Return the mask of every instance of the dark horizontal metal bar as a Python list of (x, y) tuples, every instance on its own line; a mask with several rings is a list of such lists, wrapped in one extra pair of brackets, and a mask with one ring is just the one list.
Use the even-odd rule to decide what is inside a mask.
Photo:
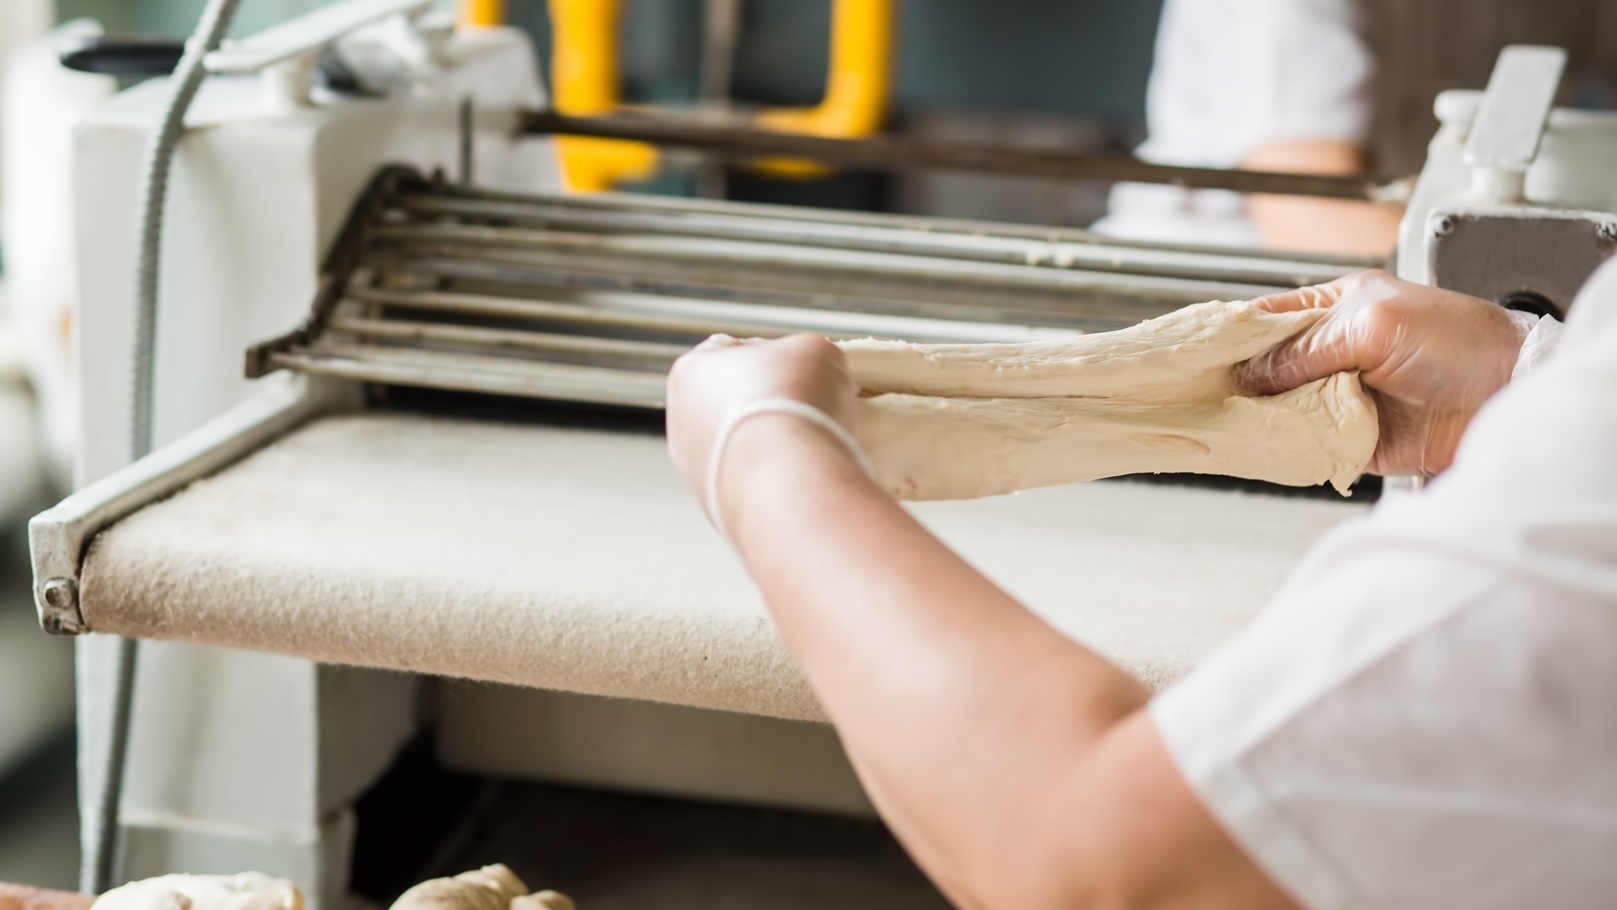
[(684, 345), (535, 331), (401, 320), (335, 316), (328, 324), (329, 331), (360, 335), (370, 339), (387, 339), (406, 342), (436, 342), (490, 350), (497, 355), (514, 351), (551, 352), (644, 360), (648, 362), (672, 362), (691, 348)]
[(1192, 188), (1233, 190), (1237, 192), (1378, 201), (1386, 195), (1382, 182), (1366, 176), (1330, 176), (1159, 165), (1123, 155), (1080, 154), (946, 143), (887, 136), (853, 140), (806, 136), (746, 127), (702, 124), (664, 117), (625, 115), (605, 117), (573, 117), (551, 111), (525, 111), (519, 119), (519, 132), (534, 135), (567, 135), (629, 140), (696, 150), (732, 158), (795, 157), (845, 167), (884, 170), (922, 168), (967, 171), (1026, 177), (1168, 184)]
[(523, 203), (422, 193), (401, 195), (396, 204), (404, 211), (429, 217), (456, 216), (506, 226), (535, 227), (550, 231), (611, 233), (781, 243), (804, 247), (923, 256), (1059, 269), (1122, 272), (1140, 275), (1263, 284), (1286, 288), (1331, 281), (1356, 269), (1336, 263), (1307, 263), (1255, 253), (1200, 253), (1064, 240), (1056, 231), (1045, 237), (1001, 236), (974, 231), (807, 222), (799, 219), (768, 218), (747, 213), (665, 212), (654, 207), (606, 209), (595, 199), (570, 198), (554, 201), (537, 199)]
[(824, 270), (780, 268), (773, 281), (747, 280), (751, 275), (724, 277), (696, 267), (651, 268), (624, 257), (475, 248), (467, 246), (414, 244), (394, 250), (379, 250), (366, 262), (379, 268), (462, 280), (598, 291), (621, 291), (725, 302), (843, 310), (875, 314), (975, 322), (1004, 323), (1097, 331), (1121, 328), (1191, 303), (1212, 299), (1244, 299), (1270, 291), (1264, 287), (1253, 293), (1196, 293), (1193, 286), (1178, 293), (1164, 286), (1116, 282), (1084, 286), (1013, 289), (984, 284), (975, 288), (962, 281), (896, 276), (879, 281), (866, 277), (849, 278)]
[[(667, 310), (610, 309), (585, 303), (502, 296), (497, 294), (416, 290), (384, 290), (359, 286), (351, 288), (348, 300), (363, 306), (415, 310), (460, 317), (490, 317), (565, 329), (579, 333), (566, 338), (606, 338), (588, 333), (624, 331), (667, 333), (689, 337), (691, 343), (715, 333), (746, 337), (774, 338), (798, 332), (813, 332), (835, 340), (872, 337), (900, 338), (913, 341), (966, 343), (990, 341), (1028, 340), (1033, 336), (1007, 337), (995, 333), (1003, 324), (927, 319), (920, 323), (902, 322), (902, 328), (885, 321), (903, 317), (863, 314), (849, 315), (818, 310), (796, 312), (791, 318), (756, 321), (741, 315), (717, 315), (681, 309), (690, 303), (700, 306), (705, 302), (663, 297), (648, 298)], [(327, 325), (352, 324), (352, 317), (337, 316)], [(744, 310), (756, 313), (766, 312), (768, 308), (749, 305)], [(400, 317), (391, 313), (379, 321), (388, 322)], [(882, 320), (885, 324), (871, 324), (866, 317)], [(638, 345), (648, 342), (633, 341), (624, 343)]]
[(378, 383), (645, 408), (662, 408), (665, 374), (547, 362), (471, 357), (430, 351), (324, 344), (314, 347), (272, 352), (267, 356), (273, 366), (316, 375)]
[[(775, 219), (828, 228), (879, 228), (1000, 239), (1022, 239), (1123, 248), (1161, 253), (1261, 259), (1302, 263), (1309, 267), (1340, 266), (1340, 274), (1384, 265), (1384, 259), (1323, 253), (1157, 242), (1102, 235), (1081, 228), (1010, 223), (734, 201), (621, 193), (578, 194), (510, 192), (459, 184), (433, 183), (429, 192), (437, 197), (526, 205), (557, 206), (599, 212), (655, 212), (671, 218), (712, 215)], [(417, 191), (426, 192), (424, 183)]]
[(777, 337), (804, 329), (782, 327), (769, 324), (610, 310), (549, 301), (507, 297), (485, 294), (386, 290), (355, 288), (350, 291), (350, 299), (365, 303), (451, 314), (537, 320), (581, 325), (590, 328), (639, 330), (689, 335), (696, 340), (718, 332), (747, 337)]

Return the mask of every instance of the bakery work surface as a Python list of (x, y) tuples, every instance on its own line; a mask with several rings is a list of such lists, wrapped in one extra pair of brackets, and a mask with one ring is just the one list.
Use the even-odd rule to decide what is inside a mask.
[(91, 896), (75, 893), (50, 890), (0, 882), (0, 910), (87, 910), (95, 899)]
[[(136, 637), (216, 644), (348, 663), (790, 718), (819, 719), (822, 713), (786, 651), (747, 575), (678, 479), (659, 436), (363, 411), (316, 420), (219, 473), (114, 525), (94, 538), (82, 566), (81, 606), (90, 629)], [(919, 518), (978, 567), (1052, 623), (1159, 687), (1182, 675), (1258, 612), (1311, 542), (1364, 507), (1356, 504), (1125, 482), (1104, 482), (1034, 491), (1011, 497), (914, 506)]]

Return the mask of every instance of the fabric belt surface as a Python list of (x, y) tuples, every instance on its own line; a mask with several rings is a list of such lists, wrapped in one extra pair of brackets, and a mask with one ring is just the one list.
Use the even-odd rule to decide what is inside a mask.
[[(320, 660), (797, 719), (824, 719), (743, 568), (706, 521), (668, 460), (661, 437), (364, 411), (313, 422), (223, 472), (137, 513), (98, 535), (86, 556), (81, 579), (82, 610), (94, 631), (275, 652)], [(1053, 624), (1160, 688), (1183, 674), (1258, 613), (1299, 557), (1329, 528), (1364, 511), (1354, 504), (1129, 482), (1097, 482), (977, 501), (918, 504), (914, 514), (979, 568)]]

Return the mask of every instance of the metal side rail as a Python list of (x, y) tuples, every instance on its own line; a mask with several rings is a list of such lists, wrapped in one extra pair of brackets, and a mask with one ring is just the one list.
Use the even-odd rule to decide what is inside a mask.
[(35, 588), (34, 593), (41, 626), (51, 634), (74, 635), (92, 632), (79, 604), (79, 575), (86, 547), (97, 533), (128, 515), (230, 465), (323, 412), (338, 408), (345, 400), (342, 391), (298, 376), (268, 382), (257, 394), (175, 442), (82, 489), (29, 521), (29, 538)]

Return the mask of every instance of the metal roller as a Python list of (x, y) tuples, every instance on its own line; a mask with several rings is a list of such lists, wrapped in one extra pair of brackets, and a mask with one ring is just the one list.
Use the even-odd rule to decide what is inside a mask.
[(313, 310), (304, 328), (249, 351), (249, 376), (281, 369), (386, 384), (646, 408), (661, 408), (663, 375), (677, 355), (710, 333), (770, 337), (806, 330), (837, 338), (870, 336), (953, 341), (1003, 341), (1120, 328), (1201, 300), (1249, 298), (1338, 277), (1369, 263), (1241, 251), (1224, 252), (1109, 240), (1086, 232), (700, 201), (611, 196), (524, 196), (450, 186), (395, 168), (382, 173), (358, 205), (328, 261)]

